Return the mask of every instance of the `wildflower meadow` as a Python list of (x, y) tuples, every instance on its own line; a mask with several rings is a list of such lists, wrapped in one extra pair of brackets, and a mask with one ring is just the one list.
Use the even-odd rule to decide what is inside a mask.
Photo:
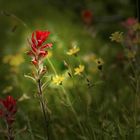
[(0, 140), (140, 140), (140, 18), (139, 1), (123, 0), (125, 1), (101, 0), (34, 0), (29, 1), (27, 0), (0, 0), (0, 94)]

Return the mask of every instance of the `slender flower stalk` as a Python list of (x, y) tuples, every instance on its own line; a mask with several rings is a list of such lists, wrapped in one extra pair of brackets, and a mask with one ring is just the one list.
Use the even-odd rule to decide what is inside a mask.
[(45, 68), (43, 61), (44, 63), (44, 58), (47, 57), (48, 53), (49, 52), (45, 49), (47, 49), (52, 47), (52, 43), (50, 43), (44, 44), (48, 37), (50, 33), (49, 31), (38, 31), (38, 30), (32, 33), (32, 35), (31, 40), (29, 40), (29, 44), (31, 49), (27, 54), (33, 59), (31, 61), (34, 66), (36, 70), (36, 71), (32, 73), (34, 73), (34, 77), (33, 78), (35, 79), (38, 91), (38, 96), (41, 107), (43, 114), (47, 131), (46, 130), (47, 136), (47, 140), (50, 140), (49, 129), (49, 114), (47, 110), (46, 103), (43, 97), (42, 86), (42, 78), (47, 71), (46, 66)]

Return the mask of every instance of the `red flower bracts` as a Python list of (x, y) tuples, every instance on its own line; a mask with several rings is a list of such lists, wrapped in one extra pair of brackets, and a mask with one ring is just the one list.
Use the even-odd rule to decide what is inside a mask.
[(32, 35), (31, 40), (29, 42), (31, 49), (28, 53), (28, 55), (32, 57), (32, 62), (35, 66), (39, 66), (39, 65), (44, 57), (47, 56), (48, 53), (47, 50), (44, 49), (50, 48), (52, 47), (52, 43), (50, 43), (44, 44), (44, 43), (47, 39), (50, 33), (49, 31), (40, 31), (38, 30), (32, 33)]
[(0, 99), (0, 117), (4, 118), (5, 119), (7, 124), (10, 125), (12, 125), (15, 120), (15, 115), (17, 111), (16, 100), (11, 96), (7, 96), (7, 98), (5, 99)]

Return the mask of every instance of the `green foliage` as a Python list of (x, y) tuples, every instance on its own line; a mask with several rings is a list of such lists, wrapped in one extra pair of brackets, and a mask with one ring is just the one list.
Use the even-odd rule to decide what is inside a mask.
[[(116, 140), (133, 139), (137, 140), (140, 138), (139, 115), (139, 93), (137, 93), (137, 100), (135, 96), (136, 82), (140, 78), (138, 70), (137, 73), (137, 79), (133, 69), (137, 71), (137, 66), (133, 63), (127, 63), (127, 61), (121, 61), (117, 59), (118, 53), (124, 51), (120, 44), (111, 43), (109, 39), (110, 34), (118, 30), (121, 31), (119, 24), (122, 18), (134, 15), (135, 6), (128, 1), (117, 1), (115, 5), (112, 0), (100, 1), (102, 0), (96, 1), (89, 0), (89, 2), (84, 0), (72, 1), (68, 0), (63, 2), (58, 0), (51, 1), (17, 0), (10, 1), (0, 0), (0, 7), (1, 11), (0, 20), (0, 31), (1, 29), (0, 40), (1, 44), (0, 51), (0, 80), (1, 78), (0, 87), (1, 92), (0, 97), (4, 97), (9, 94), (14, 96), (18, 100), (18, 107), (17, 120), (14, 127), (21, 132), (16, 135), (16, 140), (45, 140), (45, 129), (44, 122), (37, 97), (37, 90), (32, 77), (32, 68), (30, 65), (30, 59), (26, 54), (28, 47), (27, 39), (29, 38), (33, 30), (39, 29), (44, 30), (48, 29), (51, 33), (48, 42), (53, 42), (53, 47), (51, 51), (52, 56), (44, 62), (47, 67), (47, 72), (42, 81), (44, 83), (44, 99), (47, 100), (48, 110), (51, 116), (49, 130), (51, 140)], [(81, 15), (81, 11), (84, 9), (92, 9), (95, 21), (90, 26), (84, 25)], [(80, 50), (77, 56), (68, 56), (66, 52), (71, 48), (74, 41), (76, 41)], [(53, 76), (55, 76), (54, 67), (58, 74), (59, 75), (63, 75), (65, 79), (62, 84), (57, 86), (52, 83)], [(74, 75), (74, 69), (82, 63), (85, 67), (83, 76)], [(96, 61), (96, 60), (101, 58), (104, 63), (102, 69), (100, 70)], [(2, 121), (0, 121), (0, 139), (3, 140), (3, 136), (1, 134), (1, 129), (4, 125)], [(136, 113), (134, 109), (134, 103), (136, 100)], [(120, 15), (121, 19), (116, 19), (116, 15)], [(64, 60), (69, 65), (69, 69), (64, 62)], [(23, 98), (24, 93), (27, 97)], [(113, 18), (104, 15), (107, 15), (112, 16)], [(140, 90), (138, 86), (137, 92)], [(110, 8), (113, 14), (111, 15)], [(139, 63), (139, 57), (137, 60)]]

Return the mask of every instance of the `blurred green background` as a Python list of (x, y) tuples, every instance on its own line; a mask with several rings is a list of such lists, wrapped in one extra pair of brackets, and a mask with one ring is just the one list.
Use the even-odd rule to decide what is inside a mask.
[[(24, 77), (24, 74), (31, 74), (30, 59), (26, 54), (29, 47), (27, 39), (30, 38), (31, 34), (34, 30), (49, 30), (51, 33), (48, 42), (53, 42), (53, 47), (51, 51), (52, 55), (50, 59), (54, 65), (58, 73), (67, 75), (64, 60), (70, 63), (74, 67), (79, 65), (79, 59), (85, 66), (85, 72), (93, 87), (88, 88), (86, 79), (78, 76), (74, 78), (75, 86), (72, 85), (72, 80), (68, 80), (64, 81), (64, 86), (67, 90), (74, 107), (77, 113), (77, 117), (84, 129), (85, 136), (81, 133), (75, 117), (68, 106), (63, 104), (61, 97), (61, 90), (60, 86), (49, 86), (44, 93), (48, 102), (48, 106), (50, 111), (51, 120), (50, 129), (51, 140), (109, 140), (134, 139), (133, 114), (133, 92), (130, 85), (129, 75), (131, 71), (127, 69), (129, 66), (117, 60), (117, 55), (124, 50), (123, 49), (120, 44), (111, 43), (109, 37), (112, 32), (119, 31), (124, 31), (120, 23), (129, 17), (136, 17), (136, 2), (132, 0), (119, 0), (115, 1), (111, 0), (29, 0), (0, 0), (0, 84), (0, 98), (8, 96), (6, 95), (11, 95), (18, 99), (22, 99), (18, 103), (17, 121), (15, 125), (16, 129), (21, 129), (26, 126), (28, 127), (24, 132), (17, 135), (15, 140), (43, 140), (45, 135), (42, 115), (39, 107), (39, 103), (36, 98), (36, 86), (29, 80)], [(77, 58), (65, 55), (66, 53), (74, 41), (76, 41), (80, 50)], [(93, 58), (92, 58), (95, 54), (97, 58), (101, 58), (104, 63), (102, 71), (98, 70)], [(85, 10), (89, 10), (92, 14), (92, 20), (90, 24), (86, 23), (82, 14)], [(48, 70), (48, 75), (54, 75), (53, 71), (46, 59), (46, 63)], [(138, 124), (136, 132), (136, 139), (140, 139), (140, 129)], [(1, 133), (0, 135), (0, 139), (4, 139)], [(28, 96), (22, 100), (23, 95)]]

